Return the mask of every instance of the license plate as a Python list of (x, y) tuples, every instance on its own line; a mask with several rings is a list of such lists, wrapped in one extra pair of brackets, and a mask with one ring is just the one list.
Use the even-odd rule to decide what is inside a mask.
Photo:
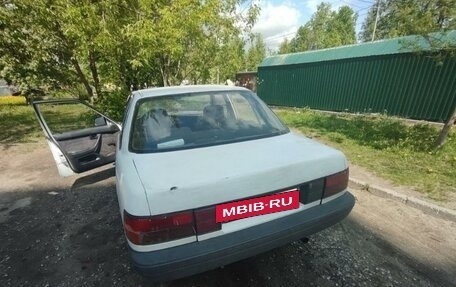
[(299, 208), (299, 190), (292, 190), (286, 192), (244, 200), (216, 205), (216, 222), (226, 222), (244, 218), (290, 210)]

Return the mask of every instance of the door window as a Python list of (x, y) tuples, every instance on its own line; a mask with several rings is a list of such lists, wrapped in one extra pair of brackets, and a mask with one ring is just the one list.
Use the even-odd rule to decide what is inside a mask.
[(33, 104), (38, 117), (51, 145), (59, 149), (63, 158), (59, 158), (59, 162), (66, 162), (69, 168), (75, 172), (80, 173), (115, 161), (116, 144), (117, 134), (120, 130), (118, 125), (90, 107), (76, 100), (58, 100), (39, 102)]

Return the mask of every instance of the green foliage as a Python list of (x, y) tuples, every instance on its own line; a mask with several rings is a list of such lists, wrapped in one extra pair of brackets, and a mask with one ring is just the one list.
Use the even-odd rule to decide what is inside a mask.
[(108, 93), (101, 99), (97, 100), (95, 104), (98, 110), (112, 119), (120, 123), (122, 121), (126, 105), (126, 103), (129, 93), (122, 90), (114, 91)]
[(43, 134), (36, 117), (31, 106), (25, 105), (25, 103), (18, 105), (13, 105), (0, 101), (0, 128), (2, 132), (0, 135), (0, 144), (12, 144), (26, 142), (36, 142), (43, 138)]
[[(428, 38), (428, 33), (437, 32), (445, 32), (456, 29), (456, 0), (434, 0), (430, 1), (426, 0), (378, 0), (379, 9), (379, 13), (375, 35), (375, 39), (381, 39), (412, 35), (420, 35)], [(371, 41), (376, 15), (377, 3), (371, 8), (360, 33), (360, 40), (365, 41)], [(438, 43), (434, 43), (435, 47), (438, 48)]]
[(299, 129), (307, 135), (328, 143), (342, 150), (352, 162), (370, 169), (378, 174), (399, 184), (409, 185), (426, 194), (433, 199), (444, 200), (450, 192), (456, 192), (456, 138), (454, 133), (450, 134), (447, 145), (439, 151), (432, 151), (430, 148), (435, 140), (437, 128), (427, 124), (419, 124), (411, 125), (397, 119), (386, 116), (352, 115), (344, 115), (340, 114), (334, 115), (303, 109), (283, 109), (278, 111), (278, 115), (289, 125)]
[(389, 38), (388, 35), (389, 30), (388, 26), (388, 22), (385, 16), (388, 12), (387, 11), (386, 1), (382, 0), (377, 0), (374, 4), (369, 10), (365, 20), (362, 25), (361, 31), (359, 34), (359, 39), (364, 42), (372, 41), (373, 30), (374, 32), (375, 21), (377, 17), (377, 8), (378, 10), (378, 17), (377, 24), (375, 28), (375, 35), (374, 39), (382, 39)]
[[(47, 90), (62, 90), (89, 99), (96, 95), (100, 100), (109, 96), (110, 91), (134, 89), (145, 86), (160, 86), (174, 84), (180, 84), (183, 79), (194, 83), (204, 83), (213, 82), (217, 74), (225, 77), (234, 75), (242, 66), (244, 44), (241, 38), (241, 32), (248, 32), (256, 19), (259, 11), (258, 5), (244, 0), (176, 0), (172, 1), (140, 0), (67, 1), (63, 0), (13, 0), (0, 3), (0, 35), (3, 39), (0, 43), (0, 75), (23, 88), (36, 87)], [(244, 15), (239, 14), (235, 8), (242, 4), (246, 7)]]
[(283, 54), (292, 53), (293, 51), (290, 41), (286, 38), (280, 43), (278, 50), (278, 54)]
[(139, 20), (127, 26), (125, 30), (127, 37), (139, 45), (131, 62), (135, 69), (145, 69), (155, 72), (156, 76), (154, 82), (161, 86), (180, 84), (183, 80), (187, 80), (195, 84), (213, 82), (218, 75), (224, 77), (228, 74), (222, 67), (236, 68), (228, 73), (232, 75), (239, 69), (242, 56), (239, 52), (239, 44), (243, 44), (240, 37), (241, 30), (238, 26), (238, 20), (248, 26), (252, 24), (256, 17), (257, 6), (251, 6), (247, 17), (243, 18), (235, 14), (235, 8), (241, 1), (227, 1), (213, 0), (205, 1), (187, 0), (171, 1), (166, 5), (158, 5), (153, 1), (141, 1), (139, 9), (143, 12)]
[(291, 41), (286, 40), (279, 46), (279, 54), (296, 52), (334, 47), (343, 45), (354, 44), (356, 41), (355, 25), (356, 25), (357, 14), (348, 6), (341, 6), (337, 12), (332, 10), (330, 3), (321, 3), (309, 21), (298, 29), (297, 34)]
[[(25, 89), (29, 87), (57, 86), (59, 83), (68, 84), (74, 79), (68, 68), (69, 63), (63, 43), (57, 39), (53, 33), (50, 34), (46, 31), (54, 29), (57, 25), (51, 16), (45, 17), (52, 8), (46, 7), (38, 1), (27, 1), (16, 1), (12, 4), (5, 2), (0, 5), (0, 33), (2, 40), (0, 43), (0, 66), (1, 76), (16, 83), (20, 88)], [(40, 21), (36, 21), (39, 17)]]
[(43, 117), (47, 125), (51, 132), (55, 134), (82, 129), (93, 127), (94, 123), (94, 118), (96, 117), (96, 113), (86, 106), (82, 104), (78, 103), (79, 104), (46, 104), (40, 105), (40, 110)]
[(219, 75), (219, 80), (224, 81), (227, 79), (232, 79), (236, 72), (243, 70), (244, 66), (244, 43), (242, 39), (234, 36), (234, 38), (221, 47), (221, 50), (216, 56), (215, 62), (216, 60), (217, 65), (210, 70), (211, 75)]
[(254, 34), (251, 39), (250, 43), (250, 47), (247, 52), (246, 54), (245, 61), (245, 69), (248, 71), (256, 71), (258, 66), (266, 56), (266, 45), (263, 38), (260, 34)]

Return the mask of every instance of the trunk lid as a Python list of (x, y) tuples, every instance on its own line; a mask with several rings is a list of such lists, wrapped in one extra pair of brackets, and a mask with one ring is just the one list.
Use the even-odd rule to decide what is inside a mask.
[(236, 143), (184, 150), (145, 154), (133, 154), (133, 159), (138, 173), (144, 187), (152, 215), (197, 208), (254, 196), (273, 191), (293, 186), (338, 172), (346, 168), (347, 164), (345, 157), (342, 153), (334, 149), (304, 137), (290, 133), (283, 135)]

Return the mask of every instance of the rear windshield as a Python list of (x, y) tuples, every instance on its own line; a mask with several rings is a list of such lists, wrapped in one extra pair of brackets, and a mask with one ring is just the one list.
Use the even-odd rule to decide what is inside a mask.
[(252, 93), (247, 91), (230, 91), (222, 92), (217, 92), (182, 94), (169, 96), (154, 97), (143, 99), (136, 104), (130, 139), (130, 151), (139, 153), (156, 152), (192, 148), (222, 144), (274, 136), (285, 133), (289, 131), (268, 107)]

